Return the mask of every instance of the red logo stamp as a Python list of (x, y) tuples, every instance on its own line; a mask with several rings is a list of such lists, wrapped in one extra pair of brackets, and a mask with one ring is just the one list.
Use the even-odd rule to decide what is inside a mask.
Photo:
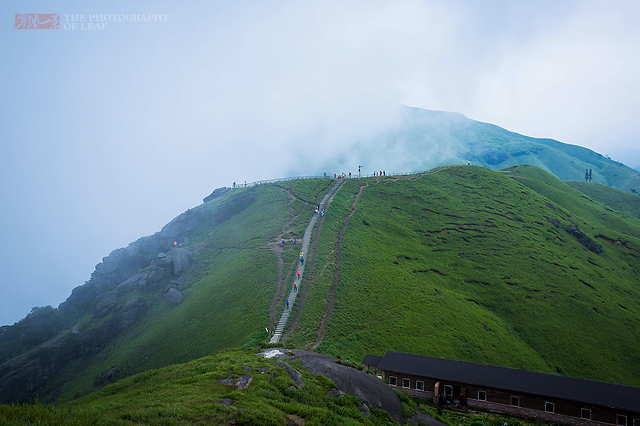
[(15, 24), (14, 29), (60, 29), (60, 14), (21, 14), (15, 13)]

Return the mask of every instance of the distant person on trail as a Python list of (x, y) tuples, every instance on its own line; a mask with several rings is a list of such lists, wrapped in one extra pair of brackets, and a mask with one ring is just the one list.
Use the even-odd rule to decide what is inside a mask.
[(304, 259), (301, 255), (300, 260), (301, 261), (299, 262), (304, 263)]
[(282, 246), (285, 246), (285, 241), (283, 238), (282, 242)]
[(587, 169), (585, 169), (585, 182), (588, 182), (589, 180), (589, 170)]
[(293, 245), (294, 247), (296, 243), (296, 239), (294, 239), (293, 241)]
[(386, 171), (383, 171), (383, 176), (386, 176)]
[(469, 167), (471, 164), (471, 162), (469, 160), (468, 163)]
[(286, 306), (288, 310), (289, 307), (289, 299), (286, 300)]
[(352, 175), (350, 171), (349, 173), (349, 178), (351, 178), (351, 174)]
[(303, 251), (300, 252), (300, 257), (303, 257)]
[(300, 270), (297, 270), (297, 276), (299, 280), (300, 277)]
[(334, 172), (334, 180), (336, 178), (336, 174)]
[(297, 285), (298, 284), (294, 283), (294, 292), (297, 292)]
[(233, 188), (235, 188), (236, 184), (235, 180), (233, 183)]
[(589, 169), (589, 182), (592, 182), (592, 169)]

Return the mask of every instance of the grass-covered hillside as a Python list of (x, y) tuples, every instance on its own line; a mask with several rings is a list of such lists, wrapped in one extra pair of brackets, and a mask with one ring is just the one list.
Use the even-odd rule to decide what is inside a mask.
[[(352, 364), (341, 360), (332, 367), (360, 383), (371, 383), (375, 390), (370, 395), (348, 391), (351, 382), (308, 373), (301, 359), (277, 360), (273, 358), (260, 358), (255, 355), (258, 350), (240, 350), (236, 349), (197, 359), (187, 363), (149, 371), (124, 379), (88, 396), (55, 406), (42, 404), (0, 405), (0, 425), (22, 426), (41, 425), (57, 426), (114, 425), (209, 425), (318, 426), (397, 425), (396, 420), (413, 418), (413, 425), (431, 416), (447, 426), (456, 426), (463, 423), (473, 426), (500, 426), (506, 421), (513, 426), (541, 426), (540, 422), (518, 419), (471, 411), (465, 413), (446, 409), (438, 414), (436, 406), (417, 404), (406, 395), (394, 392), (372, 375), (357, 371)], [(385, 395), (384, 405), (378, 406), (369, 397), (376, 401)]]
[(360, 359), (367, 353), (379, 354), (393, 350), (535, 370), (617, 383), (640, 386), (640, 352), (636, 344), (640, 337), (640, 222), (595, 202), (547, 173), (527, 165), (497, 172), (478, 167), (459, 166), (408, 177), (371, 178), (347, 181), (333, 198), (316, 239), (317, 251), (306, 297), (296, 308), (298, 318), (287, 336), (290, 342), (326, 353)]
[(640, 195), (618, 190), (601, 184), (589, 183), (578, 181), (565, 181), (568, 185), (599, 202), (610, 207), (615, 210), (627, 215), (640, 219)]
[[(185, 242), (173, 248), (156, 247), (146, 240), (115, 252), (129, 270), (108, 287), (102, 282), (93, 285), (99, 271), (109, 268), (114, 269), (106, 260), (97, 267), (91, 281), (73, 292), (66, 304), (73, 307), (40, 310), (14, 326), (3, 329), (0, 374), (1, 401), (32, 401), (37, 394), (40, 401), (67, 400), (92, 392), (105, 384), (142, 371), (188, 361), (227, 348), (256, 343), (267, 338), (272, 318), (282, 305), (282, 297), (285, 290), (283, 270), (289, 270), (296, 257), (290, 240), (301, 237), (313, 211), (313, 207), (329, 188), (330, 180), (317, 179), (285, 182), (232, 190), (181, 215), (178, 227), (168, 225), (158, 236)], [(157, 254), (170, 256), (179, 251), (192, 253), (190, 270), (179, 277), (172, 275), (143, 287), (120, 285), (132, 275), (157, 273)], [(55, 317), (57, 323), (37, 334), (27, 332), (40, 329), (28, 325), (40, 318)], [(166, 293), (173, 287), (179, 288), (183, 299), (179, 304), (167, 302)], [(284, 249), (279, 246), (282, 239), (289, 241)], [(122, 252), (142, 252), (128, 257)], [(197, 223), (197, 217), (207, 218)], [(168, 233), (179, 228), (180, 232)], [(132, 303), (136, 308), (128, 310)]]
[[(57, 425), (186, 425), (235, 424), (284, 426), (289, 424), (326, 425), (382, 425), (395, 424), (385, 411), (372, 409), (369, 418), (357, 409), (362, 406), (357, 398), (346, 394), (338, 398), (325, 396), (335, 387), (332, 381), (322, 376), (312, 376), (296, 361), (288, 363), (302, 373), (302, 386), (297, 386), (282, 367), (273, 364), (276, 360), (255, 357), (255, 351), (229, 351), (195, 360), (188, 363), (150, 371), (125, 379), (98, 392), (60, 407), (36, 405), (12, 406), (0, 405), (0, 425), (32, 425), (36, 424)], [(235, 383), (240, 376), (250, 376), (252, 380), (246, 389), (238, 389)], [(232, 379), (227, 385), (219, 382), (228, 378)]]
[[(283, 336), (285, 344), (358, 361), (367, 353), (380, 354), (392, 350), (561, 374), (640, 387), (640, 302), (640, 219), (633, 215), (633, 201), (594, 184), (579, 191), (542, 170), (531, 166), (513, 166), (499, 172), (476, 166), (454, 166), (413, 175), (343, 180), (325, 205), (326, 214), (318, 220), (311, 239), (302, 284)], [(317, 204), (335, 181), (328, 179), (310, 179), (267, 184), (213, 193), (203, 204), (184, 213), (153, 236), (143, 238), (105, 258), (85, 285), (78, 288), (58, 309), (40, 308), (16, 325), (1, 329), (0, 401), (70, 401), (135, 374), (197, 359), (230, 347), (253, 347), (268, 339), (280, 314), (296, 270), (300, 240)]]

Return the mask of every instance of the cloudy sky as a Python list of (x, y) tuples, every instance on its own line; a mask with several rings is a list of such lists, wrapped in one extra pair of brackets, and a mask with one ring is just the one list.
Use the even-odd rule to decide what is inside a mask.
[[(33, 306), (57, 305), (88, 279), (96, 264), (112, 250), (158, 230), (178, 214), (200, 203), (213, 189), (233, 183), (319, 172), (316, 164), (357, 140), (372, 136), (397, 120), (398, 105), (459, 112), (470, 118), (490, 122), (520, 133), (585, 146), (623, 161), (634, 161), (640, 142), (640, 1), (541, 1), (182, 1), (30, 1), (4, 0), (0, 2), (0, 324), (10, 324), (24, 317)], [(14, 30), (16, 13), (60, 13), (60, 30)]]

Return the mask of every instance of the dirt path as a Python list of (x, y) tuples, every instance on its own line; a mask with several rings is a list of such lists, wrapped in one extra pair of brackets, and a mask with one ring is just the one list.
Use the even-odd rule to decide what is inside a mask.
[(361, 187), (353, 202), (351, 211), (347, 216), (344, 223), (337, 236), (336, 249), (336, 268), (334, 272), (334, 283), (329, 292), (329, 301), (327, 310), (326, 310), (317, 333), (318, 333), (318, 337), (315, 343), (311, 347), (312, 350), (319, 346), (323, 339), (328, 321), (329, 321), (332, 315), (334, 307), (337, 288), (339, 284), (340, 271), (341, 267), (341, 249), (343, 233), (348, 225), (350, 219), (357, 209), (357, 203), (364, 190), (370, 184), (363, 184)]
[[(306, 300), (307, 289), (313, 284), (313, 281), (309, 281), (301, 290), (299, 296), (300, 297), (299, 306), (285, 334), (283, 335), (282, 340), (286, 340), (295, 329), (297, 325)], [(316, 229), (312, 247), (311, 250), (311, 258), (309, 264), (309, 269), (306, 277), (311, 277), (315, 267), (318, 241), (324, 218), (324, 217), (319, 218), (318, 226)], [(335, 191), (325, 204), (325, 207), (328, 209), (336, 194), (344, 183), (344, 180), (341, 185)]]

